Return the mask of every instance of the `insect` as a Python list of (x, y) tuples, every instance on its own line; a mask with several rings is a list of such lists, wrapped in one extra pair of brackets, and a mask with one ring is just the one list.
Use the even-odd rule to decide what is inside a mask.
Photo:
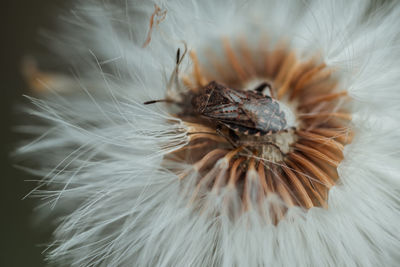
[[(171, 102), (176, 104), (183, 109), (183, 114), (192, 114), (202, 116), (210, 120), (218, 125), (217, 132), (223, 124), (232, 131), (246, 135), (262, 136), (269, 135), (293, 128), (294, 118), (288, 107), (287, 107), (273, 98), (262, 93), (265, 88), (269, 86), (266, 82), (261, 84), (252, 91), (243, 91), (230, 88), (215, 81), (212, 81), (201, 89), (200, 92), (196, 94), (190, 92), (182, 97), (183, 101), (179, 102), (175, 102), (167, 99), (163, 100), (157, 100), (145, 102), (145, 104), (150, 104), (158, 102)], [(231, 132), (235, 137), (237, 140), (237, 136)]]
[(192, 97), (191, 103), (195, 113), (199, 114), (227, 127), (235, 132), (239, 132), (245, 135), (255, 135), (257, 136), (268, 135), (287, 130), (293, 126), (293, 117), (288, 108), (281, 103), (269, 96), (262, 94), (263, 88), (270, 86), (266, 83), (262, 83), (254, 91), (243, 91), (230, 88), (223, 85), (215, 81), (212, 81), (203, 88), (200, 93)]
[[(191, 92), (182, 93), (179, 102), (172, 99), (154, 100), (145, 102), (144, 104), (151, 104), (159, 102), (166, 102), (173, 103), (181, 107), (183, 115), (196, 115), (204, 117), (217, 125), (217, 133), (221, 134), (232, 144), (236, 143), (226, 136), (221, 131), (221, 126), (228, 127), (230, 135), (233, 139), (238, 140), (240, 134), (247, 136), (261, 136), (270, 135), (294, 128), (294, 123), (295, 119), (293, 114), (287, 106), (272, 97), (272, 90), (268, 83), (263, 82), (253, 90), (246, 91), (230, 88), (222, 84), (215, 81), (211, 81), (205, 86), (199, 89), (198, 93)], [(271, 96), (266, 95), (262, 93), (267, 86), (270, 90)], [(177, 63), (179, 58), (179, 49), (177, 55)]]

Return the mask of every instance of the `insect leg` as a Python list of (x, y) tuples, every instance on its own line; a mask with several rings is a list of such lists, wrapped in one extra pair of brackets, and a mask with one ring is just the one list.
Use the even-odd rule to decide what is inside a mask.
[(298, 129), (294, 126), (293, 126), (291, 127), (290, 127), (286, 129), (285, 129), (281, 131), (286, 133), (290, 131), (295, 131)]
[[(222, 132), (222, 125), (218, 124), (216, 128), (216, 130), (217, 134), (223, 137), (231, 144), (233, 148), (237, 148), (238, 147), (236, 143), (237, 139), (234, 137), (236, 139), (235, 141), (233, 140), (228, 136)], [(237, 138), (236, 134), (235, 135)]]
[(272, 87), (269, 83), (265, 82), (263, 82), (254, 89), (253, 90), (259, 93), (262, 93), (266, 87), (268, 88), (270, 92), (270, 96), (273, 98), (275, 98), (274, 91), (273, 93)]
[(266, 145), (271, 145), (277, 149), (279, 150), (282, 155), (286, 155), (287, 154), (283, 153), (279, 146), (272, 142), (261, 142)]
[(237, 142), (238, 145), (242, 145), (246, 146), (246, 145), (250, 146), (265, 145), (270, 145), (277, 149), (282, 155), (286, 156), (286, 153), (285, 153), (281, 150), (279, 146), (272, 142), (268, 141), (248, 141), (242, 140)]
[(232, 137), (235, 143), (237, 143), (239, 139), (239, 136), (235, 133), (236, 132), (231, 129), (229, 129), (229, 133), (230, 137)]
[(264, 82), (262, 83), (252, 90), (256, 91), (260, 93), (262, 93), (265, 88), (265, 87), (269, 87), (270, 89), (270, 85), (266, 82)]

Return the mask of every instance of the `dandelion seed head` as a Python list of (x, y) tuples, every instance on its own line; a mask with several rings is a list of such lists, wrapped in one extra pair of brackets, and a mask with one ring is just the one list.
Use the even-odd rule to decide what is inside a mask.
[[(307, 209), (321, 206), (327, 209), (328, 191), (335, 184), (338, 177), (336, 169), (343, 157), (342, 152), (344, 145), (350, 142), (352, 134), (349, 122), (351, 116), (346, 108), (349, 99), (346, 91), (339, 91), (337, 87), (339, 77), (332, 75), (333, 71), (314, 57), (301, 61), (296, 58), (296, 54), (282, 42), (277, 42), (275, 47), (268, 47), (264, 37), (260, 40), (261, 44), (249, 46), (244, 37), (236, 40), (237, 47), (234, 48), (228, 39), (222, 38), (222, 56), (216, 56), (214, 52), (208, 49), (204, 55), (209, 61), (199, 60), (197, 53), (193, 50), (189, 52), (192, 63), (192, 70), (185, 73), (179, 73), (179, 65), (182, 60), (179, 48), (177, 54), (177, 65), (170, 79), (175, 81), (167, 90), (168, 101), (182, 107), (175, 115), (189, 126), (189, 143), (180, 150), (174, 152), (175, 160), (186, 162), (193, 165), (193, 169), (197, 175), (194, 182), (193, 193), (183, 192), (190, 195), (190, 202), (198, 201), (197, 206), (205, 205), (201, 211), (207, 208), (208, 192), (220, 193), (223, 199), (224, 187), (234, 187), (238, 194), (232, 207), (223, 210), (239, 214), (254, 208), (267, 215), (266, 223), (280, 222), (290, 207), (299, 206)], [(268, 203), (268, 195), (276, 195), (281, 201), (279, 205)], [(180, 176), (181, 182), (185, 182), (190, 171)], [(282, 123), (282, 127), (272, 132), (277, 123)], [(231, 205), (230, 200), (225, 200), (224, 205)], [(253, 84), (253, 88), (245, 87)], [(265, 129), (264, 133), (257, 129)], [(263, 91), (269, 91), (268, 95)]]
[[(396, 222), (399, 218), (399, 151), (398, 111), (399, 5), (393, 2), (377, 6), (368, 1), (257, 1), (228, 1), (120, 2), (116, 3), (88, 1), (79, 4), (63, 19), (68, 28), (51, 44), (74, 68), (73, 75), (54, 75), (30, 69), (28, 75), (43, 81), (31, 84), (42, 92), (38, 98), (29, 98), (37, 106), (29, 112), (41, 119), (41, 124), (20, 127), (23, 132), (34, 134), (37, 138), (19, 149), (19, 154), (32, 160), (31, 171), (42, 178), (42, 183), (31, 193), (47, 202), (52, 210), (64, 211), (47, 254), (50, 261), (77, 266), (356, 266), (396, 265), (400, 245)], [(266, 134), (251, 133), (257, 126), (240, 131), (237, 123), (218, 123), (195, 111), (192, 100), (213, 81), (240, 94), (248, 94), (263, 83), (270, 84), (261, 92), (265, 99), (274, 99), (287, 124), (282, 131)], [(143, 104), (148, 101), (166, 99), (165, 103)]]

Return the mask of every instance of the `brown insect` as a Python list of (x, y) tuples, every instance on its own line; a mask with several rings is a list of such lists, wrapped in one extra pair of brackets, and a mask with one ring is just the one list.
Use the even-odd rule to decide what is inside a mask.
[(204, 116), (219, 126), (217, 130), (219, 132), (221, 124), (235, 132), (239, 132), (245, 135), (263, 136), (285, 131), (293, 127), (293, 118), (288, 108), (283, 106), (281, 103), (269, 96), (263, 94), (262, 91), (269, 86), (266, 82), (261, 84), (252, 91), (243, 91), (230, 88), (215, 81), (212, 81), (201, 89), (199, 93), (195, 94), (191, 92), (182, 96), (183, 102), (176, 102), (169, 100), (158, 100), (145, 102), (144, 104), (150, 104), (158, 102), (171, 102), (176, 104), (183, 109), (183, 114), (191, 114)]
[(274, 134), (275, 133), (288, 130), (293, 125), (288, 125), (287, 116), (287, 108), (283, 109), (281, 103), (269, 96), (262, 94), (262, 90), (270, 85), (266, 83), (261, 84), (253, 91), (243, 91), (229, 88), (212, 80), (209, 84), (202, 88), (200, 93), (193, 96), (191, 102), (194, 111), (198, 114), (206, 117), (233, 130), (246, 135), (257, 135), (257, 136)]
[[(181, 94), (181, 101), (175, 101), (171, 99), (156, 100), (144, 102), (145, 105), (160, 102), (167, 102), (176, 104), (182, 108), (182, 114), (189, 115), (199, 115), (204, 117), (217, 124), (217, 132), (225, 137), (232, 145), (234, 142), (221, 133), (221, 126), (225, 126), (230, 129), (230, 136), (236, 140), (238, 139), (237, 132), (246, 135), (258, 136), (269, 135), (288, 130), (294, 126), (294, 117), (289, 108), (270, 96), (263, 94), (264, 89), (268, 87), (272, 96), (272, 91), (270, 86), (266, 81), (253, 90), (245, 91), (230, 88), (215, 81), (212, 81), (205, 86), (199, 89), (199, 93), (190, 92)], [(177, 55), (177, 65), (179, 61), (179, 49)]]

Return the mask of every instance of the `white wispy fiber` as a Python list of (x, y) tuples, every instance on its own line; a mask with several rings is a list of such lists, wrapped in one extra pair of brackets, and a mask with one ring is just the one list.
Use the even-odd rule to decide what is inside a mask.
[[(38, 136), (33, 142), (19, 148), (18, 153), (34, 162), (33, 172), (44, 179), (33, 195), (40, 196), (50, 204), (47, 208), (62, 211), (54, 237), (54, 241), (47, 253), (48, 259), (61, 265), (82, 266), (398, 266), (400, 259), (400, 154), (400, 4), (395, 1), (377, 5), (369, 1), (225, 1), (168, 1), (155, 3), (167, 13), (165, 19), (153, 28), (150, 44), (143, 48), (149, 29), (149, 19), (154, 10), (154, 1), (120, 1), (81, 1), (62, 19), (63, 31), (52, 41), (52, 46), (74, 69), (70, 82), (65, 84), (62, 93), (51, 89), (40, 99), (30, 99), (37, 106), (29, 112), (44, 120), (40, 125), (26, 126), (25, 131)], [(181, 186), (194, 190), (190, 184), (181, 183), (177, 175), (187, 169), (188, 165), (163, 161), (165, 155), (187, 144), (186, 126), (168, 113), (167, 105), (143, 106), (143, 101), (165, 98), (168, 78), (175, 68), (176, 51), (185, 41), (190, 49), (201, 51), (211, 47), (218, 51), (221, 37), (245, 36), (249, 43), (258, 41), (264, 33), (273, 41), (284, 39), (302, 58), (318, 53), (327, 64), (339, 72), (341, 87), (347, 89), (352, 99), (353, 127), (355, 134), (352, 144), (346, 146), (343, 160), (338, 169), (340, 181), (329, 192), (328, 209), (316, 208), (306, 210), (292, 207), (278, 225), (263, 223), (258, 212), (250, 210), (234, 220), (223, 214), (224, 200), (210, 191), (206, 196), (209, 213), (203, 213), (192, 209)], [(181, 67), (182, 73), (191, 66), (187, 56)], [(239, 195), (228, 191), (231, 198), (240, 203)]]

